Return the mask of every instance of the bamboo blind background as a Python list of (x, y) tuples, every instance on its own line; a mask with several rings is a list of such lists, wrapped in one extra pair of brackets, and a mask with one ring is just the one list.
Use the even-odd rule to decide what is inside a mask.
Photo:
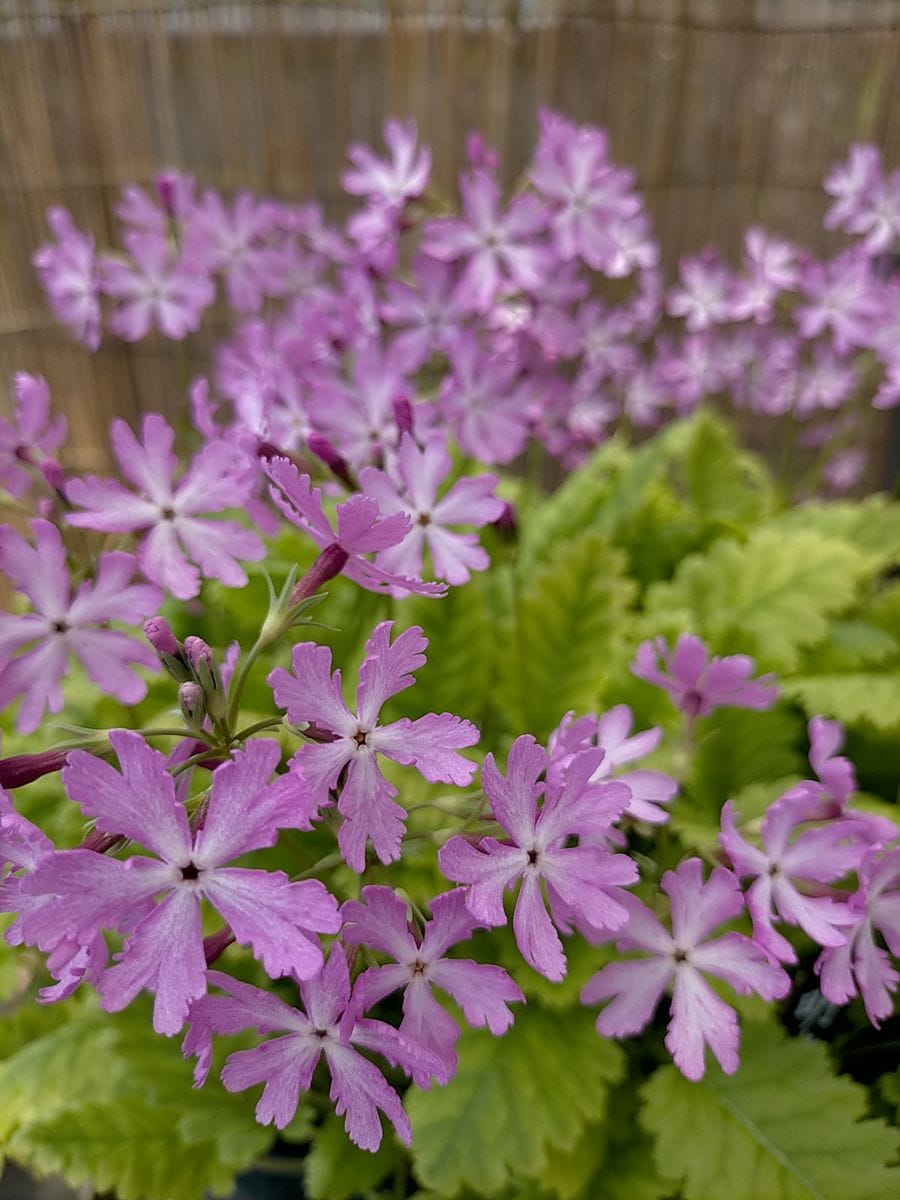
[(344, 211), (338, 180), (349, 140), (377, 141), (385, 115), (413, 115), (434, 152), (436, 181), (453, 188), (468, 129), (478, 127), (499, 150), (507, 180), (513, 180), (531, 153), (539, 105), (608, 127), (615, 160), (636, 168), (672, 270), (679, 255), (714, 241), (736, 255), (745, 224), (757, 220), (821, 251), (831, 243), (819, 226), (825, 206), (820, 180), (853, 140), (871, 140), (882, 146), (888, 166), (900, 165), (900, 0), (346, 0), (332, 4), (205, 0), (0, 0), (0, 398), (13, 369), (45, 373), (71, 425), (70, 463), (77, 468), (104, 465), (106, 425), (115, 412), (130, 418), (149, 407), (173, 412), (183, 404), (182, 378), (205, 361), (202, 340), (183, 348), (158, 338), (130, 347), (110, 337), (94, 357), (71, 343), (45, 306), (28, 257), (45, 236), (44, 210), (61, 202), (102, 242), (112, 234), (111, 206), (123, 182), (148, 182), (163, 164), (187, 169), (204, 185), (253, 188), (285, 198), (319, 197), (333, 216)]

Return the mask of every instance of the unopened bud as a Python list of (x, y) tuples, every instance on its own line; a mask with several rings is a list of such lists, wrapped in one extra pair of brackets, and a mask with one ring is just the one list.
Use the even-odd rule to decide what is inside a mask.
[(11, 789), (23, 786), (47, 774), (61, 770), (65, 765), (69, 751), (62, 749), (52, 749), (41, 753), (13, 756), (0, 760), (0, 787)]
[(412, 433), (413, 427), (413, 413), (412, 406), (408, 398), (402, 395), (396, 395), (392, 401), (392, 406), (395, 423), (401, 436), (405, 433)]
[(203, 689), (196, 683), (192, 681), (181, 683), (178, 694), (180, 708), (185, 721), (191, 728), (198, 729), (202, 726), (206, 713), (206, 703)]
[(321, 434), (315, 433), (310, 433), (307, 438), (307, 446), (310, 452), (322, 461), (332, 472), (339, 479), (351, 490), (355, 490), (356, 486), (349, 465), (329, 440)]
[(517, 536), (518, 528), (518, 523), (516, 510), (513, 504), (508, 501), (504, 501), (504, 508), (500, 515), (492, 524), (499, 534), (504, 537), (509, 539), (513, 539)]
[(211, 649), (203, 639), (196, 636), (185, 638), (184, 649), (195, 679), (202, 689), (205, 699), (206, 709), (213, 718), (224, 716), (227, 707), (224, 686), (220, 670)]
[(153, 648), (158, 653), (165, 653), (172, 657), (181, 657), (181, 649), (167, 620), (161, 616), (155, 616), (145, 621), (143, 627), (145, 635)]
[(154, 181), (157, 195), (164, 210), (169, 217), (173, 218), (177, 215), (180, 178), (177, 172), (173, 170), (167, 170), (157, 174)]
[(41, 465), (41, 471), (45, 480), (50, 487), (58, 493), (63, 494), (65, 482), (65, 473), (60, 463), (53, 459), (49, 458), (43, 461)]

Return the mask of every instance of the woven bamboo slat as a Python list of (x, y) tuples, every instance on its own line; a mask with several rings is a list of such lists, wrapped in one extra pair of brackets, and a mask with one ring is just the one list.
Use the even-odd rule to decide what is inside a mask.
[(532, 151), (537, 109), (543, 104), (608, 127), (615, 159), (635, 167), (657, 224), (670, 270), (679, 256), (715, 241), (734, 254), (747, 223), (759, 220), (821, 251), (833, 243), (821, 230), (823, 175), (853, 140), (870, 139), (883, 146), (888, 164), (900, 163), (900, 0), (348, 0), (332, 4), (200, 0), (0, 0), (0, 395), (13, 369), (44, 372), (72, 425), (72, 466), (103, 466), (106, 451), (103, 431), (111, 415), (180, 406), (184, 373), (203, 361), (203, 339), (185, 349), (159, 339), (129, 347), (109, 338), (93, 358), (71, 344), (45, 307), (27, 255), (42, 241), (46, 206), (63, 202), (101, 240), (112, 232), (111, 206), (123, 182), (147, 182), (164, 163), (187, 169), (205, 186), (254, 188), (286, 198), (318, 196), (334, 216), (346, 210), (337, 182), (349, 140), (377, 140), (385, 115), (413, 115), (434, 151), (436, 181), (449, 190), (455, 183), (467, 129), (479, 127), (499, 150), (507, 179), (513, 181)]

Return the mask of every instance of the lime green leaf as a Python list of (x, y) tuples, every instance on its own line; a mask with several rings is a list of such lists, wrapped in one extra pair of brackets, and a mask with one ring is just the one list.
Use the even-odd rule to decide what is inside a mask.
[(587, 533), (559, 547), (553, 558), (523, 584), (503, 641), (508, 650), (501, 660), (497, 691), (508, 730), (513, 733), (528, 731), (542, 739), (571, 708), (581, 712), (595, 706), (611, 660), (627, 639), (628, 611), (636, 589), (624, 572), (624, 555), (598, 534)]
[(622, 1076), (624, 1055), (618, 1046), (597, 1036), (591, 1014), (582, 1009), (550, 1013), (534, 1006), (517, 1013), (515, 1025), (502, 1039), (482, 1030), (467, 1030), (459, 1040), (459, 1073), (444, 1089), (410, 1093), (406, 1103), (412, 1121), (414, 1166), (420, 1184), (449, 1197), (469, 1186), (483, 1195), (493, 1196), (512, 1183), (515, 1176), (536, 1177), (560, 1154), (572, 1151), (585, 1125), (603, 1119), (608, 1087)]
[(882, 673), (871, 671), (799, 676), (783, 680), (783, 689), (786, 695), (799, 701), (809, 715), (823, 714), (849, 725), (866, 720), (880, 730), (891, 731), (900, 726), (900, 670)]
[(793, 507), (767, 523), (770, 529), (791, 535), (798, 532), (810, 532), (829, 539), (839, 539), (865, 557), (872, 569), (880, 569), (900, 561), (900, 504), (883, 495), (877, 494), (858, 501), (813, 501)]
[(650, 626), (686, 625), (709, 641), (716, 653), (746, 652), (755, 656), (762, 667), (783, 671), (796, 670), (800, 650), (825, 638), (831, 618), (850, 605), (870, 568), (866, 558), (844, 542), (803, 531), (783, 533), (763, 528), (756, 530), (743, 545), (731, 540), (720, 540), (705, 554), (686, 558), (670, 583), (653, 585), (648, 594), (646, 624)]
[(392, 1137), (386, 1136), (377, 1152), (371, 1153), (358, 1149), (347, 1137), (342, 1120), (331, 1113), (316, 1131), (305, 1165), (306, 1191), (311, 1200), (349, 1200), (378, 1186), (384, 1179), (398, 1168), (403, 1159), (403, 1153)]
[(744, 1029), (740, 1071), (728, 1078), (715, 1066), (699, 1084), (688, 1081), (671, 1065), (657, 1071), (643, 1089), (642, 1124), (656, 1136), (656, 1164), (682, 1179), (683, 1200), (710, 1200), (714, 1197), (742, 1200), (884, 1200), (900, 1192), (900, 1172), (885, 1165), (895, 1159), (899, 1138), (880, 1121), (864, 1120), (868, 1098), (865, 1089), (833, 1074), (823, 1044), (788, 1038), (773, 1027), (748, 1024)]

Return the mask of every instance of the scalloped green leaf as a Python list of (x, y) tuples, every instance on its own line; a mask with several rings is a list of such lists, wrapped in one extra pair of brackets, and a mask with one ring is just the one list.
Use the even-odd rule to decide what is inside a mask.
[(672, 1065), (659, 1069), (642, 1089), (642, 1125), (656, 1137), (655, 1156), (658, 1166), (681, 1180), (683, 1200), (710, 1200), (713, 1196), (739, 1200), (883, 1200), (900, 1192), (900, 1169), (888, 1165), (896, 1160), (899, 1135), (879, 1120), (865, 1120), (868, 1100), (866, 1089), (833, 1073), (826, 1048), (820, 1043), (789, 1038), (772, 1026), (747, 1024), (743, 1032), (740, 1070), (727, 1077), (715, 1065), (701, 1082), (691, 1083)]
[(481, 1195), (494, 1196), (523, 1176), (532, 1179), (544, 1173), (559, 1154), (572, 1152), (585, 1126), (603, 1120), (609, 1087), (621, 1078), (625, 1065), (621, 1048), (595, 1034), (592, 1015), (581, 1009), (552, 1013), (534, 1006), (517, 1013), (515, 1025), (500, 1039), (483, 1030), (466, 1030), (459, 1041), (459, 1071), (445, 1088), (407, 1094), (407, 1106), (413, 1126), (413, 1162), (419, 1184), (449, 1198), (469, 1187)]

